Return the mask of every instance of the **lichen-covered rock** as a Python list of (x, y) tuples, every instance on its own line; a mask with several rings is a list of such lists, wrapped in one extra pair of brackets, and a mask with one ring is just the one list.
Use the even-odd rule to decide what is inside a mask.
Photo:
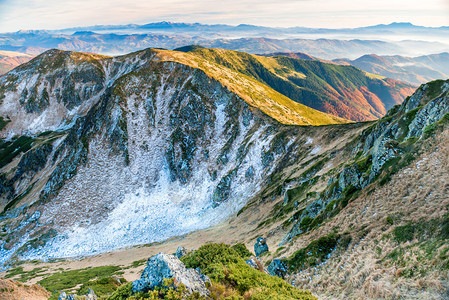
[(244, 262), (247, 264), (254, 269), (255, 269), (268, 274), (268, 270), (265, 268), (263, 263), (256, 257), (250, 257), (249, 259)]
[(59, 294), (58, 300), (63, 300), (67, 299), (67, 296), (65, 292), (63, 291), (61, 291), (60, 296)]
[(257, 257), (258, 257), (263, 253), (268, 251), (269, 249), (265, 239), (261, 237), (258, 237), (256, 242), (254, 246), (254, 250)]
[(97, 300), (97, 297), (93, 290), (89, 288), (89, 290), (87, 294), (85, 295), (86, 299), (87, 300)]
[(178, 247), (175, 254), (176, 257), (180, 258), (186, 255), (187, 254), (187, 250), (183, 247)]
[(76, 299), (76, 295), (70, 294), (71, 295), (67, 295), (64, 291), (61, 291), (60, 296), (59, 294), (58, 300), (74, 300)]
[(276, 276), (281, 278), (285, 278), (286, 274), (287, 276), (288, 269), (287, 265), (282, 261), (279, 259), (274, 259), (270, 264), (267, 269), (269, 274), (273, 276)]
[(206, 288), (205, 281), (197, 270), (191, 269), (187, 269), (183, 263), (176, 256), (160, 253), (152, 257), (148, 260), (147, 265), (142, 274), (140, 279), (137, 280), (132, 283), (132, 290), (135, 292), (143, 292), (154, 289), (155, 287), (163, 285), (163, 280), (173, 278), (175, 279), (175, 285), (183, 284), (191, 292), (197, 292), (204, 296), (209, 294), (209, 290)]
[(251, 258), (247, 260), (244, 262), (247, 264), (252, 268), (255, 269), (259, 268), (258, 267), (256, 262), (256, 258)]

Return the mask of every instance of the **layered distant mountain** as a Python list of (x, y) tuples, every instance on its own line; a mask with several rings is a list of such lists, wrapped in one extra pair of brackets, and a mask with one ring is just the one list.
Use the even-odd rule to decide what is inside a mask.
[(0, 34), (0, 50), (18, 51), (32, 54), (53, 48), (75, 51), (91, 52), (112, 55), (122, 54), (150, 47), (172, 49), (191, 44), (197, 44), (211, 48), (220, 48), (243, 51), (255, 54), (279, 52), (302, 52), (326, 59), (334, 59), (342, 57), (353, 59), (368, 53), (375, 53), (379, 55), (398, 55), (413, 56), (439, 52), (449, 51), (448, 28), (444, 27), (435, 28), (421, 27), (406, 23), (394, 24), (360, 28), (346, 29), (318, 29), (297, 27), (291, 28), (275, 28), (246, 25), (233, 26), (227, 25), (213, 25), (162, 22), (143, 25), (128, 25), (98, 26), (74, 28), (56, 31), (36, 30), (22, 30), (17, 32)]
[(142, 25), (133, 24), (123, 25), (101, 25), (82, 27), (69, 28), (57, 31), (61, 33), (72, 33), (78, 31), (115, 32), (139, 33), (147, 31), (170, 33), (187, 33), (194, 36), (200, 36), (213, 34), (232, 37), (238, 36), (242, 36), (289, 37), (295, 37), (307, 35), (320, 36), (330, 36), (332, 35), (342, 37), (348, 35), (352, 37), (357, 36), (390, 36), (399, 35), (404, 37), (417, 36), (437, 36), (449, 34), (449, 26), (433, 27), (417, 26), (411, 23), (405, 22), (399, 23), (395, 22), (390, 24), (380, 24), (372, 26), (353, 28), (341, 28), (337, 29), (323, 28), (293, 27), (286, 28), (259, 26), (245, 24), (241, 24), (236, 26), (221, 24), (181, 23), (163, 21), (163, 22), (150, 23)]
[(33, 58), (33, 56), (28, 54), (18, 52), (6, 51), (0, 51), (0, 75), (9, 71), (19, 65), (28, 61)]
[(372, 54), (363, 56), (355, 60), (343, 59), (334, 60), (334, 62), (342, 64), (349, 64), (371, 73), (377, 74), (410, 83), (410, 84), (419, 85), (426, 82), (438, 79), (445, 79), (449, 78), (449, 53), (445, 52), (446, 53), (435, 54), (416, 57), (392, 56), (381, 56)]

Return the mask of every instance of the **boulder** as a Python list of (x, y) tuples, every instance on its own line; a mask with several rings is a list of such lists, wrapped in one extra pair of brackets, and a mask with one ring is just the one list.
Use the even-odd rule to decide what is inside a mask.
[(87, 294), (85, 295), (86, 299), (87, 300), (97, 300), (97, 297), (93, 290), (89, 288), (89, 290)]
[(183, 247), (178, 247), (175, 254), (176, 257), (180, 258), (186, 255), (187, 254), (187, 250)]
[(263, 253), (269, 251), (268, 246), (265, 239), (261, 237), (258, 237), (256, 242), (254, 246), (254, 250), (257, 257), (258, 257)]
[(279, 259), (274, 259), (268, 267), (268, 273), (273, 276), (276, 276), (284, 279), (288, 271), (288, 267), (287, 266), (284, 262)]
[(71, 295), (67, 295), (64, 291), (61, 291), (60, 296), (59, 294), (58, 300), (74, 300), (76, 299), (76, 295), (70, 294)]
[(251, 258), (249, 259), (244, 262), (250, 266), (250, 267), (254, 269), (258, 269), (257, 262), (256, 264), (256, 260), (255, 258)]
[(249, 265), (249, 266), (257, 270), (261, 271), (265, 273), (268, 273), (267, 269), (266, 269), (261, 261), (256, 257), (252, 257), (244, 262)]
[(77, 296), (79, 295), (73, 294), (68, 295), (63, 291), (61, 291), (60, 296), (59, 294), (58, 300), (75, 300), (77, 299), (82, 300), (97, 300), (97, 297), (93, 290), (89, 288), (89, 290), (87, 294), (82, 296)]
[(155, 287), (163, 285), (163, 280), (173, 278), (175, 279), (175, 286), (183, 283), (189, 292), (197, 292), (204, 296), (208, 295), (209, 291), (206, 287), (205, 281), (197, 270), (191, 269), (187, 269), (183, 263), (175, 255), (171, 255), (160, 253), (148, 259), (147, 265), (140, 278), (132, 283), (132, 290), (135, 292), (145, 292), (154, 289)]

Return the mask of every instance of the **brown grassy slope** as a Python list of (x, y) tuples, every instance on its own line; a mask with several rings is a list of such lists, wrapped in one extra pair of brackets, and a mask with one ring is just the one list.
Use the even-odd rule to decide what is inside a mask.
[(446, 292), (448, 275), (444, 263), (444, 255), (449, 249), (449, 245), (445, 242), (440, 243), (432, 239), (432, 232), (422, 240), (422, 236), (415, 236), (411, 242), (399, 243), (393, 239), (395, 227), (409, 225), (413, 227), (442, 217), (449, 212), (449, 198), (447, 194), (449, 190), (449, 128), (444, 133), (426, 146), (425, 151), (412, 165), (392, 177), (392, 181), (382, 187), (377, 186), (372, 193), (365, 192), (352, 202), (338, 215), (317, 231), (299, 238), (285, 255), (291, 254), (294, 250), (305, 246), (312, 240), (336, 230), (340, 232), (350, 232), (354, 238), (347, 251), (335, 254), (324, 264), (316, 269), (311, 268), (291, 277), (299, 288), (306, 286), (324, 299), (373, 299), (377, 298), (390, 299), (441, 299)]
[(26, 286), (19, 282), (12, 280), (0, 279), (0, 299), (5, 300), (16, 300), (20, 299), (25, 300), (45, 300), (49, 298), (51, 294), (42, 287), (37, 285)]

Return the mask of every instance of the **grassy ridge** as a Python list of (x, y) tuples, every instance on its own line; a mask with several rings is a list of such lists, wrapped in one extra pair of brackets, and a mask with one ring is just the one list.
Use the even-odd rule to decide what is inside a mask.
[(193, 48), (190, 53), (238, 72), (251, 77), (269, 86), (278, 92), (297, 102), (318, 110), (356, 121), (377, 119), (386, 113), (386, 110), (399, 103), (407, 96), (413, 92), (414, 88), (409, 85), (389, 79), (374, 76), (351, 66), (344, 66), (327, 63), (316, 60), (304, 60), (283, 56), (267, 57), (254, 55), (242, 52), (220, 49)]
[(234, 70), (194, 54), (167, 50), (154, 49), (159, 59), (163, 61), (172, 61), (200, 69), (209, 76), (217, 80), (224, 85), (231, 91), (235, 93), (252, 106), (259, 109), (263, 112), (281, 123), (291, 125), (322, 125), (348, 123), (347, 120), (318, 111), (302, 104), (296, 102), (276, 91), (270, 87), (250, 76)]

